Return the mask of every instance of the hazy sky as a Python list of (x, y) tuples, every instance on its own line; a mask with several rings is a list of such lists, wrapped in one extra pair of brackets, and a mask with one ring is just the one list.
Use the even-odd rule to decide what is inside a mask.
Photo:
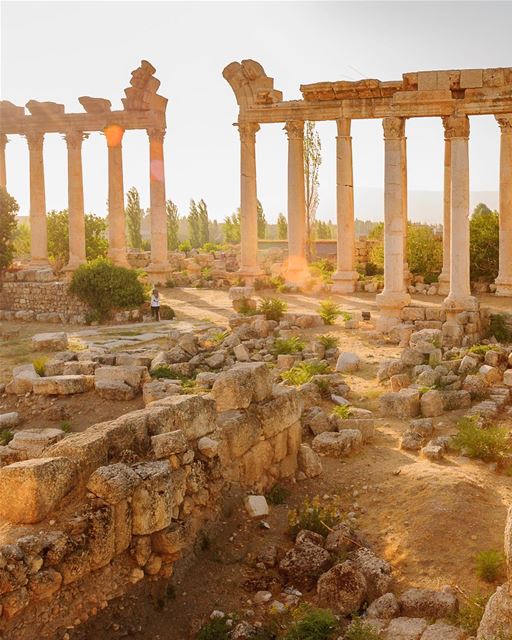
[[(110, 98), (114, 109), (119, 108), (132, 71), (145, 58), (155, 66), (161, 83), (159, 93), (169, 98), (165, 147), (167, 197), (177, 202), (182, 215), (187, 212), (189, 198), (205, 198), (211, 218), (222, 219), (239, 205), (239, 138), (232, 124), (237, 118), (237, 103), (221, 71), (231, 61), (252, 58), (260, 62), (287, 99), (298, 99), (300, 83), (367, 78), (400, 79), (403, 72), (436, 69), (512, 66), (512, 3), (508, 2), (135, 2), (1, 2), (1, 97), (21, 106), (31, 99), (63, 102), (68, 112), (83, 111), (76, 98), (83, 95)], [(439, 191), (443, 183), (443, 131), (440, 119), (416, 119), (407, 121), (409, 189)], [(286, 136), (281, 125), (263, 125), (257, 136), (258, 194), (269, 220), (275, 220), (279, 211), (286, 211)], [(383, 148), (381, 120), (353, 122), (354, 172), (357, 217), (382, 217), (381, 197), (370, 212), (362, 196), (367, 188), (383, 188)], [(472, 191), (497, 191), (498, 185), (499, 129), (493, 117), (471, 118), (470, 158)], [(107, 152), (105, 138), (97, 132), (83, 143), (85, 210), (105, 215), (107, 192)], [(59, 135), (53, 133), (45, 138), (45, 158), (47, 209), (67, 207), (66, 145)], [(138, 188), (144, 206), (148, 206), (148, 148), (146, 132), (126, 132), (124, 139), (125, 192), (132, 184)], [(319, 218), (335, 218), (335, 122), (318, 124), (323, 149)], [(20, 203), (20, 214), (28, 214), (28, 152), (25, 139), (13, 135), (7, 147), (7, 187)], [(442, 220), (441, 207), (431, 213), (431, 220)]]

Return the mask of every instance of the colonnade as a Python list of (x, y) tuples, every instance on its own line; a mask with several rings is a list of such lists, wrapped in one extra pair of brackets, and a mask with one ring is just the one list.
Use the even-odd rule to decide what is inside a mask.
[[(109, 258), (117, 265), (128, 267), (125, 220), (122, 144), (124, 130), (120, 125), (109, 125), (104, 130), (108, 152), (108, 218)], [(151, 217), (151, 261), (147, 270), (151, 273), (164, 273), (169, 270), (167, 247), (165, 180), (163, 152), (164, 129), (160, 128), (147, 129), (149, 142), (150, 205)], [(63, 134), (67, 147), (68, 200), (69, 228), (69, 260), (65, 270), (72, 271), (86, 261), (84, 194), (82, 159), (82, 144), (89, 134), (79, 130), (69, 130)], [(48, 248), (43, 148), (45, 132), (35, 131), (24, 134), (28, 144), (29, 156), (31, 259), (30, 263), (34, 268), (48, 265)], [(6, 188), (6, 145), (8, 141), (6, 134), (0, 134), (0, 185)]]
[[(469, 119), (465, 114), (443, 117), (445, 136), (444, 166), (443, 265), (439, 280), (439, 292), (446, 296), (445, 307), (454, 311), (473, 308), (474, 302), (470, 288), (469, 231)], [(406, 251), (407, 221), (407, 170), (405, 117), (388, 116), (383, 118), (385, 154), (384, 219), (384, 289), (377, 297), (384, 329), (397, 321), (401, 308), (410, 302), (407, 287), (409, 274)], [(340, 117), (337, 121), (336, 156), (337, 251), (337, 269), (333, 276), (333, 292), (353, 293), (358, 276), (355, 268), (354, 206), (351, 119)], [(285, 124), (288, 141), (288, 260), (284, 274), (290, 282), (300, 282), (306, 272), (306, 224), (303, 145), (304, 121), (292, 120)], [(255, 149), (256, 134), (260, 127), (254, 122), (243, 122), (238, 125), (241, 141), (241, 274), (249, 277), (259, 274), (257, 258), (257, 195)], [(501, 130), (500, 175), (500, 251), (499, 274), (496, 280), (496, 295), (512, 296), (512, 115), (495, 116)]]

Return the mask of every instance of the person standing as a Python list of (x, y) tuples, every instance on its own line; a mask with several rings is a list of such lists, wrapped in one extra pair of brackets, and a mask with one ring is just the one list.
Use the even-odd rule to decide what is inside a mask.
[(155, 287), (152, 292), (151, 297), (151, 308), (152, 316), (156, 321), (160, 321), (160, 299), (158, 290)]

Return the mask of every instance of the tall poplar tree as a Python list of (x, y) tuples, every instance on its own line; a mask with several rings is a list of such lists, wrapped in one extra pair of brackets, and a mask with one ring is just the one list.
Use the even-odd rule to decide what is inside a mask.
[(189, 213), (188, 217), (189, 239), (191, 244), (193, 248), (197, 248), (201, 246), (201, 241), (200, 220), (198, 206), (192, 198), (190, 201)]
[(283, 213), (279, 213), (277, 220), (277, 231), (278, 239), (282, 240), (286, 240), (288, 233), (288, 225), (287, 220)]
[(321, 163), (321, 143), (320, 138), (316, 130), (314, 122), (307, 121), (305, 124), (304, 141), (304, 165), (305, 187), (306, 225), (306, 250), (308, 261), (314, 257), (314, 243), (315, 227), (314, 223), (319, 202), (318, 190), (319, 182), (319, 170)]
[(142, 241), (141, 228), (143, 212), (140, 205), (140, 200), (138, 192), (136, 188), (132, 186), (127, 193), (127, 205), (125, 209), (125, 215), (128, 234), (128, 242), (131, 247), (135, 249), (141, 249), (142, 245)]
[(180, 221), (177, 205), (170, 200), (166, 200), (166, 205), (167, 230), (168, 248), (173, 251), (177, 249), (179, 243), (178, 236)]

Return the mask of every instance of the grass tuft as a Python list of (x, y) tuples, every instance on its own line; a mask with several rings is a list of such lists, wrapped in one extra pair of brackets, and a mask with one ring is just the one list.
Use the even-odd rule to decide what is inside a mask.
[(512, 447), (508, 438), (508, 431), (505, 427), (491, 426), (483, 428), (478, 424), (478, 417), (473, 416), (462, 418), (457, 425), (458, 433), (452, 438), (453, 446), (460, 451), (463, 451), (469, 458), (480, 459), (486, 462), (499, 462), (506, 454), (510, 452)]
[(335, 505), (331, 504), (322, 504), (319, 496), (315, 496), (312, 501), (307, 497), (298, 508), (289, 510), (288, 515), (288, 521), (290, 534), (295, 538), (298, 532), (304, 529), (309, 530), (324, 536), (336, 525), (340, 523), (340, 515)]
[(277, 338), (274, 343), (274, 349), (277, 355), (284, 354), (295, 354), (301, 352), (305, 347), (305, 342), (298, 337), (294, 336), (289, 338)]
[(476, 556), (476, 570), (478, 577), (489, 583), (495, 582), (500, 578), (504, 576), (505, 570), (505, 557), (502, 552), (495, 550), (486, 550), (479, 552)]
[(328, 368), (327, 364), (322, 362), (314, 363), (300, 362), (289, 370), (281, 373), (281, 378), (290, 385), (297, 386), (304, 384), (310, 381), (313, 376), (318, 374), (322, 374), (326, 372)]

